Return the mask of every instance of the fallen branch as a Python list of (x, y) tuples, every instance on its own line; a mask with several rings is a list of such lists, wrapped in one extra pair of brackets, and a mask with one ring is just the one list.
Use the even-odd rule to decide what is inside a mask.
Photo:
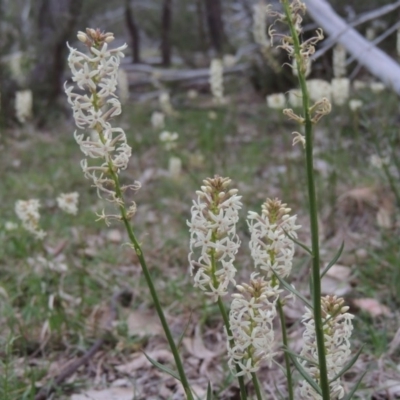
[[(46, 400), (54, 391), (60, 385), (75, 372), (82, 366), (86, 364), (97, 352), (101, 348), (104, 343), (106, 338), (104, 333), (101, 338), (97, 339), (96, 341), (84, 355), (80, 358), (67, 367), (46, 387), (42, 387), (35, 397), (35, 400)], [(124, 290), (113, 295), (113, 296), (110, 302), (110, 315), (108, 320), (105, 326), (105, 331), (107, 332), (111, 329), (113, 321), (117, 318), (117, 306), (119, 301), (120, 303), (121, 296), (125, 294), (127, 290)]]
[(386, 86), (391, 88), (400, 96), (400, 66), (396, 62), (380, 49), (376, 47), (371, 47), (371, 43), (355, 30), (348, 26), (346, 22), (340, 17), (335, 12), (328, 2), (324, 0), (304, 0), (310, 15), (323, 29), (328, 35), (338, 37), (337, 41), (344, 46), (349, 53), (374, 76), (383, 82)]

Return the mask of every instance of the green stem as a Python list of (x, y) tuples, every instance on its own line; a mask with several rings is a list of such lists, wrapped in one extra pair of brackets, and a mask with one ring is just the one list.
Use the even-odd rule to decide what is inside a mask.
[[(286, 377), (287, 381), (288, 389), (289, 400), (294, 400), (293, 385), (291, 370), (290, 363), (290, 359), (289, 355), (285, 350), (284, 352), (284, 356), (286, 368)], [(285, 349), (288, 349), (288, 338), (287, 334), (285, 316), (283, 310), (283, 306), (281, 301), (279, 298), (278, 303), (278, 310), (280, 318), (282, 335), (282, 341)]]
[[(224, 323), (226, 329), (227, 335), (230, 339), (229, 340), (229, 344), (232, 349), (235, 345), (235, 344), (230, 326), (229, 319), (225, 306), (221, 298), (222, 297), (218, 297), (218, 304)], [(239, 383), (241, 400), (246, 400), (247, 398), (247, 394), (244, 382), (244, 380), (243, 376), (238, 376), (240, 377), (237, 377)], [(240, 367), (236, 363), (236, 369), (237, 373), (240, 373), (241, 371)]]
[(256, 392), (257, 400), (263, 400), (260, 387), (259, 381), (257, 377), (256, 373), (252, 373), (252, 380), (254, 388)]
[(283, 7), (293, 42), (293, 46), (297, 62), (298, 76), (303, 98), (303, 107), (305, 123), (306, 153), (306, 164), (309, 205), (311, 235), (312, 251), (313, 255), (312, 264), (312, 275), (313, 291), (312, 296), (314, 309), (315, 331), (317, 344), (319, 367), (319, 383), (321, 388), (323, 400), (330, 400), (330, 393), (327, 369), (322, 315), (321, 310), (321, 290), (320, 267), (319, 235), (318, 232), (318, 212), (315, 185), (313, 161), (313, 140), (312, 123), (309, 108), (309, 96), (306, 84), (306, 80), (301, 68), (301, 47), (298, 35), (295, 29), (290, 11), (288, 0), (282, 0)]
[[(184, 369), (178, 350), (167, 322), (152, 279), (150, 272), (148, 268), (140, 245), (136, 238), (127, 216), (126, 210), (124, 205), (119, 206), (122, 219), (131, 242), (140, 262), (142, 269), (144, 275), (158, 315), (165, 333), (169, 345), (174, 357), (175, 362), (180, 378), (182, 384), (188, 400), (194, 400)], [(109, 161), (109, 171), (115, 184), (115, 192), (118, 199), (123, 199), (122, 191), (121, 190), (118, 177), (113, 168), (113, 165)]]

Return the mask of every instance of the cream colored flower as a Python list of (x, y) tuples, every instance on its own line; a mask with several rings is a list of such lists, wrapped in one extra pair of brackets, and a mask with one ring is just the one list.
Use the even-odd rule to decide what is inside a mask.
[(385, 90), (385, 85), (381, 82), (371, 82), (369, 86), (372, 92), (375, 93), (379, 93)]
[(353, 99), (349, 101), (349, 107), (351, 111), (355, 111), (359, 110), (362, 106), (363, 104), (362, 100), (357, 99)]
[(339, 105), (343, 105), (348, 100), (350, 93), (350, 80), (347, 78), (335, 78), (331, 80), (332, 94), (332, 100), (334, 104)]
[(324, 80), (320, 79), (311, 79), (306, 82), (309, 95), (310, 99), (311, 100), (315, 102), (320, 100), (320, 99), (324, 97), (328, 99), (331, 99), (332, 92), (332, 88), (330, 83)]
[(267, 96), (266, 99), (267, 104), (269, 108), (281, 110), (285, 107), (286, 99), (284, 94), (282, 93), (278, 93), (276, 94), (272, 94)]
[(299, 89), (291, 89), (289, 92), (289, 104), (293, 107), (300, 107), (303, 105), (302, 94), (301, 90)]
[(33, 99), (31, 90), (24, 90), (22, 91), (17, 91), (16, 93), (15, 104), (16, 116), (20, 123), (25, 123), (26, 120), (32, 117), (32, 111)]
[(168, 151), (173, 149), (176, 148), (176, 142), (179, 136), (178, 133), (174, 132), (172, 133), (167, 131), (163, 131), (159, 136), (160, 141), (164, 143), (166, 151), (167, 150)]
[(224, 97), (223, 76), (223, 65), (221, 60), (217, 59), (212, 59), (210, 67), (210, 76), (209, 80), (212, 96), (213, 94), (213, 99), (216, 104), (223, 104), (227, 101)]
[(30, 232), (39, 239), (43, 239), (46, 235), (46, 234), (43, 230), (39, 229), (39, 222), (40, 216), (39, 212), (40, 204), (39, 200), (35, 199), (31, 199), (26, 201), (21, 200), (17, 200), (15, 206), (15, 211), (18, 217), (22, 222), (23, 226), (26, 230)]
[(182, 160), (178, 157), (170, 157), (168, 165), (168, 172), (172, 179), (177, 179), (181, 176), (182, 172)]
[(165, 126), (165, 115), (161, 112), (156, 111), (152, 113), (151, 118), (151, 123), (153, 128), (158, 129), (163, 129)]
[(75, 192), (71, 192), (73, 193), (62, 193), (58, 196), (56, 200), (57, 200), (58, 207), (65, 212), (69, 214), (76, 215), (78, 211), (78, 205), (79, 193)]
[(333, 52), (333, 74), (335, 78), (339, 78), (347, 76), (346, 75), (346, 51), (345, 47), (339, 44), (334, 47)]

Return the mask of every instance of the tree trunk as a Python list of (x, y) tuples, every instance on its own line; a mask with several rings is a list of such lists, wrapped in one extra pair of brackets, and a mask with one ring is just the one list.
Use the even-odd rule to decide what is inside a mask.
[(39, 123), (43, 123), (48, 114), (48, 109), (50, 105), (54, 105), (59, 96), (62, 92), (62, 79), (64, 74), (65, 60), (67, 52), (66, 42), (71, 36), (74, 26), (82, 8), (83, 0), (42, 0), (38, 6), (39, 13), (37, 16), (37, 33), (38, 31), (36, 51), (37, 61), (30, 77), (30, 86), (33, 92), (36, 115), (39, 117)]
[(209, 32), (210, 36), (211, 44), (215, 51), (220, 55), (222, 55), (225, 38), (223, 21), (222, 16), (222, 11), (221, 0), (204, 0), (205, 4), (206, 14)]
[(140, 39), (139, 30), (135, 20), (131, 5), (130, 4), (130, 0), (125, 0), (125, 20), (130, 36), (131, 40), (132, 56), (132, 63), (140, 63)]
[(172, 0), (164, 0), (163, 4), (162, 13), (162, 28), (161, 35), (162, 33), (161, 43), (162, 65), (166, 67), (170, 66), (171, 62), (171, 49), (170, 36), (172, 13)]

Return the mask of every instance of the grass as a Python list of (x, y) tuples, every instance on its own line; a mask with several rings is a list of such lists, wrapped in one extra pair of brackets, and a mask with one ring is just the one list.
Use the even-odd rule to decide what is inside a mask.
[[(0, 335), (0, 398), (5, 399), (32, 399), (37, 385), (48, 383), (50, 367), (56, 363), (58, 373), (71, 357), (81, 355), (99, 334), (95, 311), (106, 306), (116, 289), (130, 289), (133, 297), (128, 309), (152, 310), (152, 306), (136, 257), (128, 246), (122, 245), (126, 240), (122, 227), (115, 223), (111, 228), (121, 235), (110, 236), (110, 231), (102, 222), (95, 222), (95, 213), (108, 206), (97, 198), (95, 191), (81, 173), (79, 162), (82, 157), (72, 135), (74, 128), (69, 122), (60, 121), (51, 131), (33, 131), (23, 127), (8, 131), (1, 137), (3, 149), (0, 166), (3, 173), (0, 183), (0, 321), (2, 328)], [(208, 348), (214, 348), (214, 337), (223, 343), (220, 322), (215, 309), (192, 285), (188, 272), (188, 236), (186, 222), (190, 214), (191, 199), (204, 178), (216, 174), (230, 176), (243, 196), (244, 216), (248, 209), (258, 210), (265, 197), (280, 197), (298, 214), (305, 231), (300, 237), (308, 242), (306, 217), (304, 163), (301, 147), (291, 148), (291, 132), (297, 128), (255, 97), (251, 102), (243, 103), (233, 97), (234, 105), (216, 110), (217, 118), (209, 119), (210, 108), (202, 105), (203, 98), (178, 107), (179, 117), (167, 120), (166, 130), (179, 132), (178, 147), (175, 152), (183, 159), (183, 174), (177, 181), (168, 177), (167, 168), (169, 155), (158, 140), (159, 131), (152, 128), (149, 121), (154, 105), (126, 104), (120, 123), (126, 130), (133, 152), (130, 167), (120, 175), (123, 183), (141, 179), (143, 187), (134, 197), (139, 209), (133, 223), (144, 250), (160, 296), (170, 318), (176, 339), (184, 332), (191, 314), (186, 336), (191, 337), (196, 326), (200, 326)], [(360, 114), (360, 141), (356, 141), (352, 114), (346, 105), (335, 110), (316, 130), (317, 169), (316, 173), (322, 223), (329, 232), (330, 215), (337, 216), (338, 196), (352, 188), (373, 185), (381, 188), (379, 202), (392, 198), (388, 186), (368, 161), (369, 155), (374, 154), (376, 141), (383, 145), (382, 131), (398, 132), (397, 99), (388, 92), (378, 96), (366, 91), (356, 94), (365, 102)], [(366, 249), (368, 257), (347, 264), (353, 271), (355, 286), (348, 299), (363, 297), (375, 298), (389, 307), (393, 316), (373, 318), (367, 312), (354, 309), (356, 316), (353, 350), (365, 343), (365, 352), (372, 361), (385, 356), (388, 363), (398, 363), (399, 352), (384, 356), (397, 329), (400, 286), (398, 228), (380, 232), (374, 221), (363, 228), (375, 242), (360, 240), (359, 245)], [(114, 330), (104, 350), (104, 382), (110, 383), (118, 374), (115, 367), (128, 361), (130, 356), (141, 348), (148, 350), (165, 343), (160, 337), (137, 338), (122, 323)], [(8, 231), (3, 227), (7, 221), (17, 222), (14, 212), (15, 200), (37, 198), (42, 202), (41, 225), (49, 234), (42, 244), (22, 230)], [(55, 199), (60, 192), (80, 192), (79, 214), (75, 217), (63, 214), (57, 208)], [(248, 277), (251, 267), (246, 246), (249, 237), (243, 217), (239, 230), (243, 245), (238, 256), (239, 281)], [(57, 398), (92, 385), (94, 377), (92, 368), (87, 367), (61, 390)], [(37, 261), (39, 256), (69, 265), (66, 273), (51, 270)], [(222, 398), (229, 398), (230, 377), (224, 376), (224, 380), (214, 383)], [(297, 287), (305, 284), (307, 278), (294, 275)], [(352, 210), (346, 210), (340, 216), (353, 220)], [(182, 347), (186, 363), (192, 359), (186, 348)], [(204, 162), (200, 163), (193, 158), (193, 154), (202, 155)], [(365, 381), (363, 386), (372, 388), (373, 383)], [(345, 225), (341, 218), (335, 227)], [(223, 362), (213, 360), (216, 366)]]

